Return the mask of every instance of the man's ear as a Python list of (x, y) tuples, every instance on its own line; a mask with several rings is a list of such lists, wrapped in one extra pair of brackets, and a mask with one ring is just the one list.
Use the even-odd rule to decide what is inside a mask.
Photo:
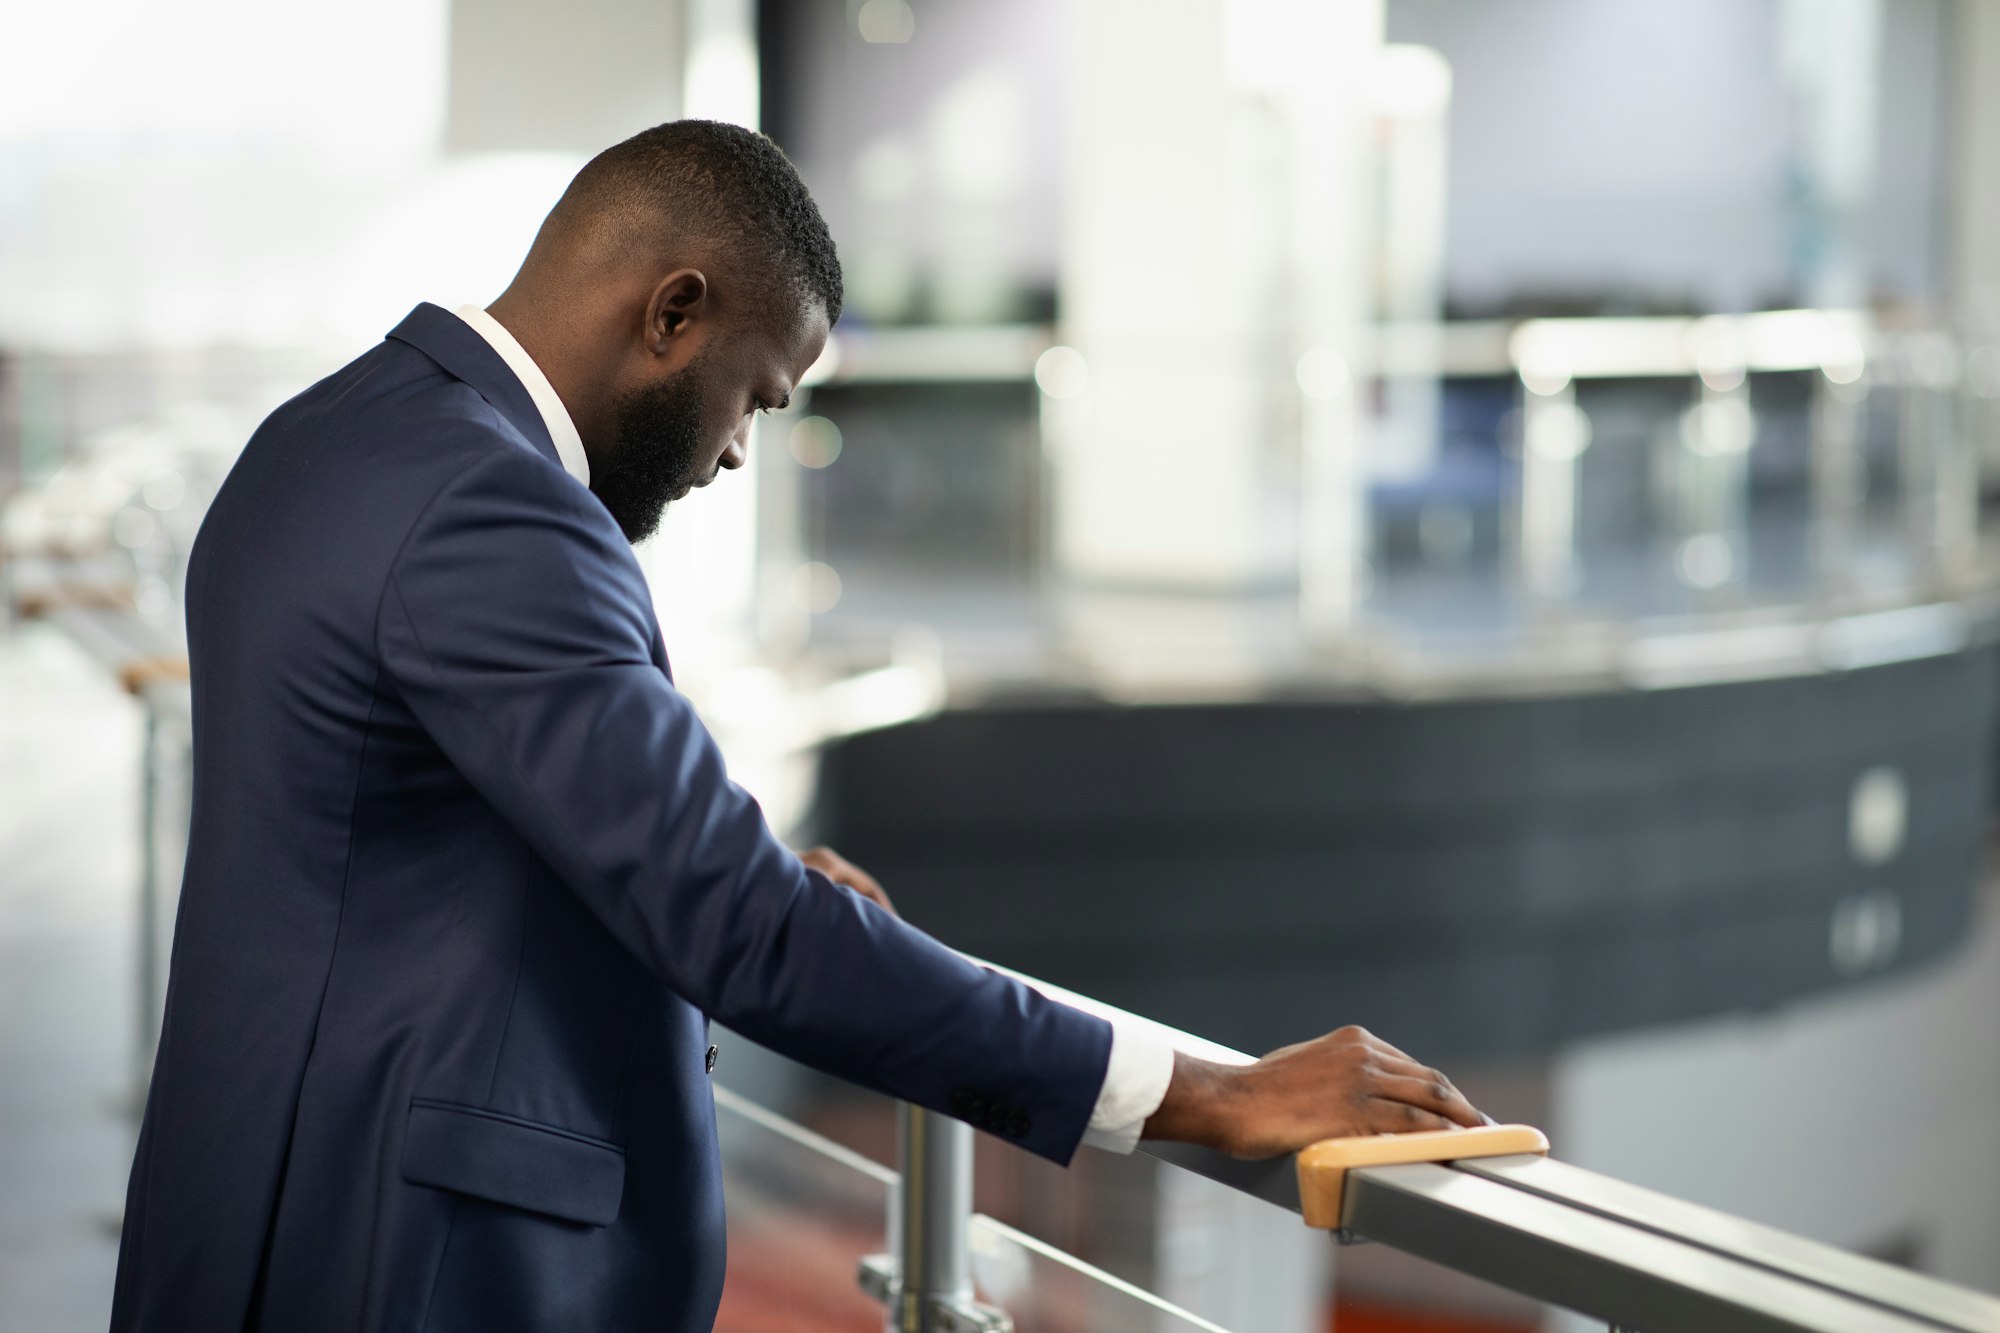
[(708, 284), (704, 274), (693, 268), (683, 268), (668, 274), (658, 283), (651, 294), (646, 312), (645, 335), (647, 350), (657, 355), (665, 355), (675, 350), (676, 343), (685, 341), (692, 327), (707, 315)]

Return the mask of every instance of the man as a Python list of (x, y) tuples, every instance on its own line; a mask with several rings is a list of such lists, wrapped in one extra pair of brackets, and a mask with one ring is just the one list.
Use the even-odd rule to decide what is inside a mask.
[(1352, 1029), (1233, 1070), (1177, 1055), (966, 962), (827, 874), (874, 891), (866, 876), (825, 852), (809, 866), (775, 839), (673, 684), (647, 589), (627, 543), (653, 531), (666, 504), (743, 463), (751, 417), (786, 403), (841, 312), (841, 275), (822, 219), (787, 160), (765, 138), (725, 125), (683, 121), (647, 131), (587, 164), (549, 217), (516, 279), (488, 312), (420, 306), (379, 346), (273, 413), (248, 444), (205, 519), (186, 584), (195, 727), (195, 806), (165, 1021), (130, 1189), (112, 1322), (115, 1330), (701, 1330), (711, 1324), (723, 1273), (723, 1204), (705, 1059), (708, 1017), (840, 1077), (958, 1116), (1060, 1162), (1089, 1134), (1116, 1148), (1144, 1133), (1270, 1156), (1325, 1136), (1479, 1123), (1442, 1076)]

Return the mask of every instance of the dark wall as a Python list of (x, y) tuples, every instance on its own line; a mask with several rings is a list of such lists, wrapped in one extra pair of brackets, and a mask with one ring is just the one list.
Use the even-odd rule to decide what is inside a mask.
[[(840, 741), (823, 754), (818, 833), (885, 880), (907, 916), (956, 946), (1241, 1048), (1260, 1049), (1353, 1021), (1436, 1059), (1534, 1054), (1583, 1035), (1773, 1004), (1937, 959), (1964, 934), (1988, 815), (1996, 659), (1989, 649), (1803, 678), (1562, 698), (1411, 704), (1283, 700), (1230, 706), (1133, 707), (1059, 699), (953, 713)], [(1877, 796), (1904, 794), (1902, 830), (1886, 860), (1866, 865), (1852, 845), (1856, 785), (1869, 773)]]

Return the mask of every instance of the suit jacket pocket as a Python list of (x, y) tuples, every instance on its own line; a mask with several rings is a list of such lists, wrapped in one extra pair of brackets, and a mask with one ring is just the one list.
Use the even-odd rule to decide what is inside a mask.
[(554, 1127), (475, 1108), (415, 1098), (411, 1104), (401, 1165), (402, 1178), (411, 1183), (448, 1190), (594, 1227), (608, 1225), (618, 1214), (626, 1169), (623, 1150), (616, 1145)]

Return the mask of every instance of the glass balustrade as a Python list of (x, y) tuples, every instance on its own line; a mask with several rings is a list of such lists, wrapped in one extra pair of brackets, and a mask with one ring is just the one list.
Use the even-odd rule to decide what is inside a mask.
[[(825, 1333), (881, 1329), (886, 1312), (858, 1280), (865, 1259), (894, 1252), (890, 1203), (899, 1176), (875, 1161), (727, 1089), (717, 1087), (717, 1120), (729, 1213), (729, 1267), (717, 1333), (749, 1333), (806, 1327)], [(1223, 1327), (1007, 1224), (977, 1213), (968, 1220), (967, 1239), (977, 1301), (1006, 1313), (1017, 1333), (1220, 1333)]]
[(1222, 1333), (1223, 1326), (1193, 1314), (1154, 1294), (1085, 1263), (1025, 1233), (982, 1215), (973, 1217), (969, 1237), (973, 1271), (982, 1298), (1011, 1315), (1016, 1333), (1181, 1333), (1188, 1330)]
[(882, 1328), (884, 1310), (858, 1286), (857, 1275), (862, 1258), (883, 1251), (895, 1172), (718, 1086), (717, 1121), (728, 1210), (729, 1267), (717, 1333), (753, 1333), (805, 1327), (830, 1333), (871, 1333)]

